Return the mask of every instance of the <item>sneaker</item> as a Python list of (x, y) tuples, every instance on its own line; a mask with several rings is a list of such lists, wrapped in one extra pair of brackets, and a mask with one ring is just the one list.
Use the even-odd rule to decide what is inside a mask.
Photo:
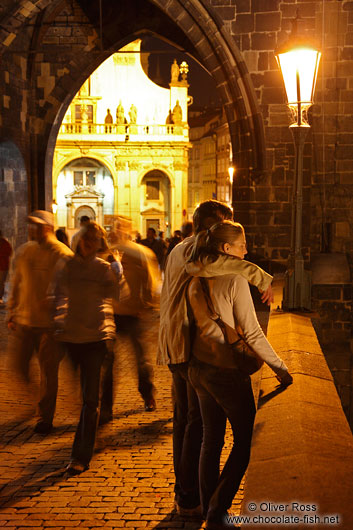
[(36, 425), (34, 429), (34, 432), (38, 434), (46, 435), (49, 434), (52, 430), (52, 423), (45, 422), (43, 421), (39, 421)]
[(77, 475), (83, 472), (89, 468), (89, 466), (82, 463), (76, 460), (73, 460), (67, 465), (66, 470), (70, 475)]
[(145, 400), (145, 411), (150, 412), (154, 411), (156, 408), (156, 402), (154, 398), (150, 398)]
[(181, 506), (175, 501), (174, 504), (175, 509), (178, 515), (182, 517), (189, 517), (193, 518), (202, 519), (201, 507), (200, 505), (196, 507), (192, 508), (185, 508)]

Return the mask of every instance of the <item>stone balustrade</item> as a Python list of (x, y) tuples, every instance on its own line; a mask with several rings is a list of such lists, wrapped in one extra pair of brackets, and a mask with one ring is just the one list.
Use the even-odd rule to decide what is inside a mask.
[[(255, 423), (250, 464), (247, 472), (244, 493), (243, 514), (257, 518), (245, 528), (287, 528), (307, 528), (337, 527), (348, 530), (353, 529), (353, 516), (351, 508), (353, 479), (353, 437), (345, 416), (332, 378), (309, 317), (274, 311), (271, 315), (268, 328), (268, 339), (289, 368), (295, 382), (285, 390), (280, 388), (272, 371), (265, 365), (260, 375), (258, 407)], [(284, 524), (284, 516), (291, 517), (292, 522)]]
[(172, 124), (115, 124), (81, 123), (63, 123), (60, 128), (59, 137), (68, 136), (72, 139), (76, 135), (83, 136), (81, 135), (99, 136), (102, 141), (101, 135), (114, 136), (115, 141), (120, 136), (123, 141), (127, 136), (135, 141), (160, 141), (166, 140), (171, 141), (179, 140), (181, 137), (183, 141), (188, 138), (189, 132), (189, 127), (185, 124), (178, 125)]

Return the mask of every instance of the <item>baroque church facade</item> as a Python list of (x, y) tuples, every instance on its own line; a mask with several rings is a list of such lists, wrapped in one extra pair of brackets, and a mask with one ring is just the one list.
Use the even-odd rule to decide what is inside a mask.
[(189, 148), (188, 103), (192, 100), (188, 95), (187, 64), (178, 65), (176, 59), (171, 66), (171, 78), (169, 89), (161, 87), (150, 80), (147, 74), (148, 64), (148, 53), (141, 53), (141, 40), (136, 39), (111, 56), (96, 69), (81, 87), (68, 108), (59, 131), (54, 154), (53, 167), (53, 200), (57, 225), (72, 231), (78, 227), (80, 216), (86, 215), (106, 227), (111, 226), (118, 215), (130, 218), (134, 231), (145, 234), (150, 226), (169, 235), (171, 231), (180, 228), (187, 215), (188, 152)]

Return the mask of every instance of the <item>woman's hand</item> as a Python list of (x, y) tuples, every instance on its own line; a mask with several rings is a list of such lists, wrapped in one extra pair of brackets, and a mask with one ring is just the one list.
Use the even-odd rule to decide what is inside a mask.
[(282, 387), (286, 387), (293, 383), (293, 378), (289, 372), (284, 372), (284, 373), (280, 375), (276, 375), (276, 377)]
[(261, 300), (264, 304), (265, 303), (270, 306), (274, 301), (274, 297), (272, 288), (271, 283), (268, 288), (266, 290), (261, 292)]

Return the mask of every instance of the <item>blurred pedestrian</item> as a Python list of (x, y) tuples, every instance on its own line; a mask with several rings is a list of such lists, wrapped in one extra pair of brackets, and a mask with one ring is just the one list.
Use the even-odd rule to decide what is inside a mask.
[(164, 269), (164, 264), (166, 252), (166, 247), (165, 242), (163, 242), (156, 237), (156, 230), (150, 226), (147, 231), (147, 237), (141, 240), (141, 244), (147, 247), (153, 251), (157, 258), (160, 269), (162, 272)]
[(68, 233), (67, 235), (66, 229), (62, 227), (63, 228), (58, 228), (55, 232), (56, 238), (67, 246), (70, 247), (69, 242)]
[(164, 232), (159, 230), (157, 239), (163, 246), (163, 258), (162, 263), (160, 267), (163, 272), (165, 267), (165, 262), (167, 254), (168, 244), (164, 237)]
[[(112, 269), (118, 280), (121, 280), (123, 275), (123, 270), (120, 259), (119, 253), (116, 248), (113, 250), (112, 245), (109, 245), (107, 235), (104, 230), (104, 234), (101, 238), (100, 248), (97, 252), (97, 257), (98, 257), (110, 263)], [(112, 235), (110, 235), (111, 240)]]
[(66, 469), (71, 474), (77, 474), (87, 470), (93, 454), (97, 427), (101, 368), (105, 357), (111, 350), (115, 336), (115, 327), (112, 300), (119, 301), (119, 284), (108, 262), (96, 257), (105, 231), (96, 223), (92, 221), (82, 228), (81, 236), (78, 241), (75, 255), (63, 267), (58, 273), (54, 286), (56, 338), (65, 343), (69, 356), (75, 365), (79, 366), (82, 395), (82, 409), (72, 448), (71, 460)]
[(82, 215), (79, 220), (80, 220), (80, 229), (72, 236), (70, 245), (73, 252), (74, 252), (75, 254), (78, 241), (80, 239), (81, 235), (81, 229), (85, 227), (90, 221), (90, 218), (86, 215)]
[(193, 232), (193, 223), (190, 221), (184, 222), (181, 228), (181, 234), (183, 239), (192, 236)]
[(0, 229), (0, 304), (4, 303), (3, 302), (3, 298), (5, 289), (5, 285), (8, 273), (9, 268), (10, 258), (13, 252), (12, 247), (8, 240), (4, 237)]
[[(102, 365), (101, 382), (100, 410), (99, 419), (99, 425), (103, 425), (111, 421), (113, 417), (114, 392), (115, 390), (113, 382), (113, 370), (115, 355), (115, 343), (107, 352)], [(112, 229), (106, 237), (102, 237), (100, 247), (96, 256), (110, 263), (111, 268), (122, 287), (124, 285), (123, 274), (123, 270), (119, 253), (116, 246), (118, 239), (114, 231)], [(115, 305), (113, 301), (113, 309)]]
[[(144, 344), (142, 328), (147, 315), (150, 310), (156, 307), (157, 291), (160, 276), (157, 261), (153, 252), (146, 248), (131, 241), (130, 236), (130, 221), (121, 218), (115, 233), (117, 240), (114, 247), (119, 251), (125, 279), (128, 289), (122, 291), (119, 302), (114, 304), (115, 321), (118, 336), (125, 336), (129, 338), (133, 349), (138, 375), (138, 389), (144, 401), (146, 411), (150, 412), (156, 409), (155, 390), (153, 382), (153, 368), (147, 357)], [(107, 379), (103, 386), (101, 409), (101, 423), (105, 423), (112, 418), (112, 409), (111, 394), (112, 376), (108, 371), (105, 375)], [(113, 366), (110, 371), (112, 374)]]
[(10, 292), (7, 307), (8, 311), (7, 322), (10, 331), (9, 338), (9, 348), (10, 360), (17, 372), (21, 374), (25, 381), (29, 381), (29, 367), (32, 356), (36, 352), (38, 357), (40, 369), (40, 398), (38, 406), (38, 421), (34, 429), (36, 433), (47, 434), (51, 431), (56, 402), (58, 383), (58, 370), (62, 352), (53, 336), (53, 323), (51, 315), (51, 308), (48, 302), (47, 293), (58, 261), (62, 258), (66, 259), (72, 255), (72, 251), (65, 245), (56, 239), (53, 228), (54, 220), (53, 213), (41, 210), (36, 210), (28, 218), (28, 222), (32, 224), (31, 235), (34, 239), (19, 247), (15, 253), (10, 281)]
[[(255, 416), (255, 404), (249, 375), (239, 370), (233, 353), (229, 345), (225, 340), (221, 327), (214, 319), (214, 314), (218, 315), (229, 327), (235, 329), (240, 327), (247, 343), (259, 357), (273, 369), (282, 384), (287, 385), (291, 383), (292, 379), (285, 364), (277, 355), (266, 338), (257, 320), (247, 280), (238, 274), (229, 274), (201, 280), (206, 283), (203, 288), (199, 278), (193, 278), (188, 287), (188, 299), (194, 320), (195, 330), (188, 376), (197, 394), (200, 406), (203, 425), (203, 438), (200, 456), (199, 471), (202, 515), (206, 521), (206, 530), (219, 530), (229, 528), (226, 519), (227, 514), (249, 462), (253, 424)], [(204, 259), (215, 262), (220, 255), (228, 255), (243, 260), (247, 252), (244, 229), (240, 224), (229, 221), (223, 221), (213, 225), (210, 229), (200, 232), (196, 238), (190, 261), (194, 262)], [(227, 418), (230, 423), (233, 434), (233, 446), (220, 475), (220, 459), (224, 442)]]
[(181, 231), (179, 230), (175, 230), (172, 238), (170, 238), (168, 247), (167, 251), (167, 255), (171, 254), (170, 253), (176, 245), (177, 245), (183, 240)]

